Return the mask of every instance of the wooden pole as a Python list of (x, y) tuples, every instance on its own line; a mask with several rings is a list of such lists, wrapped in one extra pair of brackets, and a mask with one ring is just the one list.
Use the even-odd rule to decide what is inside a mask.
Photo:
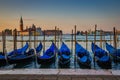
[(118, 37), (118, 42), (117, 40), (118, 46), (119, 47), (120, 47), (119, 40), (119, 35), (120, 37), (119, 33), (117, 33)]
[(56, 33), (57, 27), (55, 25), (55, 38), (54, 42), (55, 40), (55, 46), (56, 44)]
[[(97, 25), (95, 25), (95, 31), (94, 40), (94, 44), (96, 44), (96, 35)], [(96, 47), (94, 45), (94, 69), (95, 67), (95, 53)]]
[(60, 33), (60, 46), (62, 43), (62, 33)]
[(15, 29), (14, 32), (14, 38), (13, 36), (14, 40), (14, 52), (17, 48), (17, 29)]
[(31, 48), (31, 29), (29, 27), (29, 51)]
[(114, 42), (114, 46), (116, 50), (116, 59), (115, 59), (117, 63), (117, 46), (116, 33), (116, 28), (114, 26), (113, 31), (113, 33), (114, 37), (113, 35)]
[(36, 48), (36, 30), (35, 28), (34, 35), (34, 48)]
[(2, 31), (2, 36), (3, 48), (3, 55), (5, 52), (5, 38), (4, 31)]
[(113, 30), (114, 34), (113, 38), (114, 36), (113, 40), (114, 38), (114, 45), (115, 49), (117, 49), (117, 45), (116, 34), (116, 30), (114, 26)]
[(100, 46), (102, 49), (102, 30), (100, 30)]
[[(106, 42), (106, 35), (104, 31), (102, 34), (104, 37), (103, 39), (104, 43), (105, 44)], [(103, 49), (105, 49), (105, 45), (104, 46), (103, 44)]]
[(76, 24), (74, 27), (75, 31), (74, 35), (75, 43), (74, 47), (75, 46), (74, 56), (75, 54), (74, 59), (74, 64), (76, 69), (76, 60), (77, 62), (76, 57), (77, 59), (76, 52)]
[(88, 35), (87, 31), (85, 31), (86, 35), (86, 50), (88, 50)]
[(45, 31), (44, 29), (44, 33), (43, 44), (43, 54), (45, 51)]
[(4, 31), (2, 31), (2, 35), (3, 45), (3, 53), (5, 56), (6, 63), (8, 64), (7, 56), (6, 43), (6, 32)]
[(23, 47), (23, 35), (21, 35), (21, 47)]
[(110, 32), (110, 44), (112, 44), (112, 41), (111, 43), (112, 40), (112, 36), (111, 38), (112, 34)]
[(59, 33), (59, 28), (57, 28), (58, 33), (57, 34), (58, 37), (57, 42), (58, 40), (57, 44), (58, 50), (59, 48), (59, 37), (60, 31)]
[(119, 40), (118, 31), (116, 29), (116, 36), (117, 48), (119, 47)]
[(35, 27), (34, 34), (34, 53), (35, 57), (34, 55), (35, 59), (35, 65), (34, 63), (36, 69), (37, 66), (36, 63), (37, 65), (37, 59), (36, 46), (36, 29)]
[[(71, 40), (71, 53), (73, 54), (73, 30), (72, 28)], [(73, 56), (74, 56), (75, 55), (73, 55)]]

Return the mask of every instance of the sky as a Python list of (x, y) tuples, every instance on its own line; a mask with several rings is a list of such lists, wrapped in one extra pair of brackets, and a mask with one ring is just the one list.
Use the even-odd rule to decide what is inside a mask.
[(35, 26), (39, 26), (43, 29), (42, 30), (50, 29), (54, 29), (56, 25), (59, 29), (62, 29), (64, 33), (71, 33), (72, 29), (74, 29), (74, 25), (77, 25), (77, 30), (81, 31), (85, 31), (90, 29), (93, 30), (94, 30), (94, 25), (97, 24), (97, 28), (99, 29), (108, 30), (113, 30), (113, 27), (115, 27), (118, 29), (120, 29), (120, 0), (0, 0), (0, 31), (7, 28), (10, 29), (12, 29), (17, 28), (19, 31), (20, 19), (21, 15), (23, 18), (24, 24), (24, 28), (25, 30), (26, 26), (30, 26), (33, 24), (37, 25)]

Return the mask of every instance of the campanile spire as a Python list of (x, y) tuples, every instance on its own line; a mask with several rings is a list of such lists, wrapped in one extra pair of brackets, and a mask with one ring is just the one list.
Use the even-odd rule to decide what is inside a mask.
[(20, 22), (20, 31), (23, 31), (23, 20), (21, 15)]

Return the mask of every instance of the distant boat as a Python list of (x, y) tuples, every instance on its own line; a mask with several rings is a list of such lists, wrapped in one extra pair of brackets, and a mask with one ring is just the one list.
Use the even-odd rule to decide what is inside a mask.
[(92, 52), (94, 53), (95, 59), (100, 67), (105, 68), (111, 68), (111, 61), (110, 57), (107, 52), (93, 43), (92, 44)]
[(37, 55), (37, 60), (38, 64), (48, 64), (54, 62), (55, 62), (56, 54), (57, 53), (55, 53), (57, 49), (56, 45), (52, 42), (51, 46), (42, 54), (44, 55)]
[(106, 49), (108, 50), (114, 61), (119, 61), (120, 63), (120, 49), (116, 49), (111, 45), (110, 44), (106, 43)]
[(61, 48), (59, 50), (58, 55), (58, 59), (59, 61), (58, 62), (61, 67), (65, 67), (66, 65), (66, 67), (70, 65), (70, 58), (71, 58), (70, 54), (71, 54), (70, 50), (67, 45), (63, 42), (62, 43)]
[(76, 45), (76, 50), (77, 60), (80, 65), (81, 66), (85, 68), (91, 68), (92, 56), (91, 58), (90, 53), (77, 42)]

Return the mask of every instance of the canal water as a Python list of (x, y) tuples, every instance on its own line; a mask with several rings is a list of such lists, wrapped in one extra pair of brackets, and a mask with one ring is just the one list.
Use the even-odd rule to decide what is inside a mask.
[[(71, 60), (70, 65), (69, 67), (60, 67), (58, 64), (58, 59), (56, 56), (56, 62), (52, 64), (48, 65), (47, 64), (45, 65), (41, 65), (37, 64), (36, 60), (34, 60), (30, 62), (24, 62), (20, 64), (11, 64), (13, 65), (8, 64), (4, 66), (0, 66), (0, 69), (11, 69), (22, 68), (20, 69), (25, 68), (39, 68), (37, 69), (41, 68), (40, 69), (42, 68), (51, 69), (49, 68), (54, 69), (58, 69), (65, 68), (76, 69), (74, 68), (78, 69), (79, 68), (86, 69), (85, 67), (81, 66), (76, 62), (74, 60), (74, 53), (75, 53), (74, 49), (75, 51), (74, 46), (74, 42), (73, 44), (73, 50), (71, 50), (72, 52)], [(64, 35), (61, 37), (59, 37), (61, 39), (58, 39), (58, 37), (57, 36), (58, 41), (56, 44), (59, 49), (61, 45), (61, 41), (60, 40), (61, 40), (67, 44), (67, 45), (70, 49), (72, 48), (71, 41), (71, 35)], [(7, 52), (9, 52), (13, 50), (13, 36), (7, 36), (6, 39), (6, 44)], [(45, 50), (49, 48), (51, 44), (51, 43), (54, 39), (54, 36), (46, 36), (45, 39), (46, 40), (45, 45)], [(77, 36), (77, 40), (79, 44), (81, 44), (85, 49), (86, 47), (86, 36)], [(93, 58), (93, 54), (91, 50), (91, 42), (94, 41), (94, 36), (88, 36), (88, 44), (87, 49), (90, 53), (90, 54)], [(112, 65), (111, 69), (120, 70), (120, 63), (114, 63), (112, 60)], [(90, 69), (104, 69), (100, 67), (100, 65), (99, 67), (95, 61), (95, 64), (92, 60), (92, 63), (90, 64), (92, 64)], [(41, 40), (42, 44), (43, 44), (43, 36), (36, 36), (36, 40), (39, 40), (37, 41), (35, 46), (37, 46)], [(21, 47), (22, 42), (21, 42), (22, 40), (20, 36), (18, 36), (17, 39), (20, 42), (17, 42), (17, 48), (21, 48), (22, 46)], [(103, 36), (102, 39), (105, 40), (109, 43), (110, 43), (110, 37), (111, 36)], [(25, 41), (29, 41), (29, 36), (24, 36), (23, 39)], [(119, 44), (120, 36), (118, 36), (118, 38), (117, 47), (120, 48), (120, 42)], [(103, 41), (102, 44), (102, 48), (107, 51), (105, 47), (105, 41)], [(2, 42), (0, 42), (0, 51), (2, 51)], [(97, 41), (96, 43), (99, 47), (100, 45), (100, 41)], [(32, 42), (31, 43), (31, 47), (34, 48), (34, 42)], [(31, 39), (31, 41), (35, 40), (34, 39), (34, 36), (32, 36)], [(97, 36), (96, 39), (99, 40), (100, 40), (100, 36)], [(113, 37), (111, 37), (112, 40), (111, 43), (113, 46)], [(41, 54), (43, 53), (43, 49), (42, 48)], [(2, 40), (2, 37), (0, 37), (0, 40)], [(27, 42), (23, 42), (24, 45)]]

